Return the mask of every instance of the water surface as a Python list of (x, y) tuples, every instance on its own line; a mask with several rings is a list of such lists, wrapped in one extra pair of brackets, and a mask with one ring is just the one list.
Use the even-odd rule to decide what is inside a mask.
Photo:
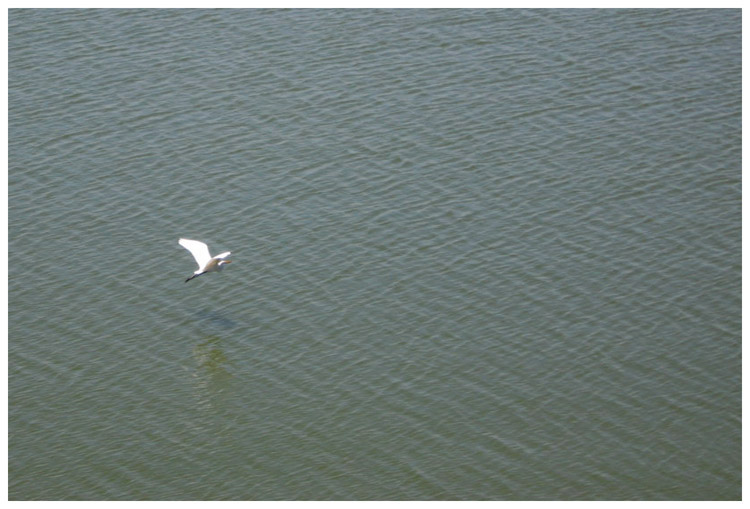
[[(9, 10), (9, 495), (10, 499), (481, 500), (741, 499), (741, 10)], [(178, 237), (204, 240), (215, 254), (230, 249), (234, 263), (224, 271), (183, 283), (196, 267)]]

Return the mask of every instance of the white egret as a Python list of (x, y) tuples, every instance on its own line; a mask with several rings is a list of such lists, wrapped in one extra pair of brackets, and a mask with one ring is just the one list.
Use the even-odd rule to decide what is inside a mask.
[(198, 270), (195, 271), (193, 276), (186, 279), (186, 282), (200, 275), (210, 272), (217, 272), (222, 270), (224, 265), (232, 262), (226, 259), (232, 252), (223, 253), (211, 258), (207, 245), (202, 242), (188, 239), (180, 238), (178, 243), (190, 252), (193, 256), (198, 264)]

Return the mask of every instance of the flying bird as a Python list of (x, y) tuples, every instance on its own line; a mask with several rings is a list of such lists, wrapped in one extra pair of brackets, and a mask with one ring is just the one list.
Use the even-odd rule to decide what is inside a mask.
[(193, 256), (198, 264), (198, 268), (191, 277), (187, 278), (185, 282), (189, 281), (197, 276), (211, 272), (217, 272), (222, 270), (224, 265), (231, 263), (231, 260), (225, 260), (232, 252), (225, 252), (213, 257), (209, 254), (208, 246), (202, 242), (188, 239), (180, 238), (178, 243), (190, 252)]

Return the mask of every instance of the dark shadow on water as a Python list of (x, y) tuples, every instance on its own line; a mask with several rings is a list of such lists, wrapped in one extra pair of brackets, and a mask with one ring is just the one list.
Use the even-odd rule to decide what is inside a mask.
[(219, 410), (227, 404), (227, 399), (232, 397), (234, 384), (237, 380), (232, 346), (235, 336), (240, 333), (240, 323), (233, 320), (224, 311), (207, 308), (191, 313), (193, 329), (193, 345), (192, 349), (193, 369), (193, 374), (198, 405), (208, 410)]
[(226, 330), (234, 328), (238, 325), (223, 313), (219, 311), (204, 309), (197, 312), (195, 316), (213, 326)]

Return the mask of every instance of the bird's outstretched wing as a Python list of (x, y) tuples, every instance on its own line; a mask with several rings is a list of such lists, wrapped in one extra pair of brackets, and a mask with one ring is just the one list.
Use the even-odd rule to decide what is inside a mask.
[(213, 257), (215, 258), (222, 259), (222, 260), (230, 256), (231, 252), (225, 252)]
[(206, 265), (211, 258), (207, 245), (202, 242), (188, 239), (180, 238), (178, 242), (182, 246), (189, 251), (190, 251), (201, 269)]

